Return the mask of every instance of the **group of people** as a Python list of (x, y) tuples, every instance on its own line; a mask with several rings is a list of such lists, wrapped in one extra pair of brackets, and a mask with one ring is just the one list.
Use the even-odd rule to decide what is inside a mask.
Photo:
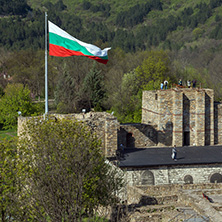
[(168, 83), (168, 81), (166, 79), (163, 83), (162, 81), (161, 84), (160, 88), (163, 89), (165, 89), (163, 88), (167, 89)]
[[(198, 82), (194, 79), (195, 80), (190, 81), (192, 80), (187, 80), (187, 87), (190, 88), (192, 83), (192, 88), (196, 88), (196, 83)], [(168, 85), (168, 81), (166, 80), (163, 82), (161, 82), (160, 87), (161, 91), (163, 89), (167, 89)], [(178, 85), (182, 87), (183, 85), (183, 83), (181, 79), (178, 81)]]
[[(192, 87), (193, 88), (197, 87), (196, 86), (197, 81), (195, 79), (193, 80), (192, 81), (192, 82), (190, 81), (192, 80), (188, 80), (187, 81), (187, 87), (190, 88), (191, 87), (191, 83), (192, 83)], [(179, 86), (183, 86), (182, 80), (180, 79), (178, 83)]]

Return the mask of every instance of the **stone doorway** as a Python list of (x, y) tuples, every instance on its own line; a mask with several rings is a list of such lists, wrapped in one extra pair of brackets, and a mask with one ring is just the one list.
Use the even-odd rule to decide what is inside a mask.
[(190, 132), (184, 132), (184, 136), (183, 140), (184, 138), (183, 145), (185, 146), (189, 146), (190, 144)]
[(127, 133), (126, 138), (126, 147), (132, 147), (130, 148), (135, 147), (135, 139), (132, 133)]

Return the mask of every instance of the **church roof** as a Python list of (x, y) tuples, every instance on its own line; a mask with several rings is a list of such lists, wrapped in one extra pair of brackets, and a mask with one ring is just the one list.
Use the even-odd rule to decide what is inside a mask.
[(157, 166), (188, 165), (212, 164), (222, 163), (222, 146), (195, 146), (191, 147), (190, 145), (186, 147), (176, 147), (177, 153), (177, 161), (174, 161), (171, 157), (172, 151), (172, 147), (166, 147), (144, 148), (138, 148), (126, 149), (121, 153), (120, 158), (119, 167), (123, 168), (134, 167), (138, 168), (139, 167), (153, 167)]

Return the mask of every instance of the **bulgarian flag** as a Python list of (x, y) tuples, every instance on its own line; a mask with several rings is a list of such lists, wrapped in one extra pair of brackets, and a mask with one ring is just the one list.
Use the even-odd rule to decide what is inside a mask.
[(98, 47), (94, 45), (86, 43), (83, 42), (75, 38), (54, 24), (52, 22), (48, 21), (49, 31), (49, 55), (54, 56), (62, 57), (75, 56), (85, 56), (91, 59), (93, 59), (101, 63), (106, 64), (108, 61), (108, 50), (112, 48), (106, 48), (102, 50)]

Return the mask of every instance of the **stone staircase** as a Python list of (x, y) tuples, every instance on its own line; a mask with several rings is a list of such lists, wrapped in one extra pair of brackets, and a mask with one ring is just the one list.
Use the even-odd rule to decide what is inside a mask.
[(183, 221), (196, 213), (192, 208), (178, 202), (178, 196), (176, 195), (160, 195), (162, 196), (157, 196), (147, 197), (147, 199), (144, 195), (139, 202), (139, 204), (135, 204), (129, 205), (128, 212), (128, 218), (127, 218), (129, 222), (161, 222), (159, 221), (165, 222), (169, 221), (173, 219), (172, 221)]
[[(181, 221), (188, 222), (217, 222), (222, 221), (222, 184), (180, 184), (140, 186), (130, 186), (125, 189), (125, 201), (122, 205), (118, 205), (112, 212), (113, 216), (110, 222), (177, 222)], [(205, 195), (210, 198), (205, 198)]]
[[(121, 218), (123, 219), (118, 221), (137, 222), (175, 222), (177, 221), (198, 222), (215, 221), (209, 219), (211, 218), (206, 215), (210, 212), (206, 212), (202, 209), (198, 209), (199, 206), (194, 205), (199, 203), (195, 203), (196, 200), (192, 199), (189, 200), (189, 190), (185, 192), (180, 187), (182, 186), (171, 186), (163, 187), (159, 186), (141, 187), (128, 187), (128, 205), (125, 205), (125, 217)], [(182, 188), (198, 188), (198, 186), (186, 186)], [(214, 208), (220, 209), (220, 206), (215, 205)], [(200, 201), (205, 201), (200, 195)], [(192, 193), (198, 190), (192, 189), (191, 189)], [(213, 212), (215, 216), (219, 212), (214, 212)], [(199, 195), (202, 190), (199, 190)], [(196, 196), (193, 193), (192, 196)]]

